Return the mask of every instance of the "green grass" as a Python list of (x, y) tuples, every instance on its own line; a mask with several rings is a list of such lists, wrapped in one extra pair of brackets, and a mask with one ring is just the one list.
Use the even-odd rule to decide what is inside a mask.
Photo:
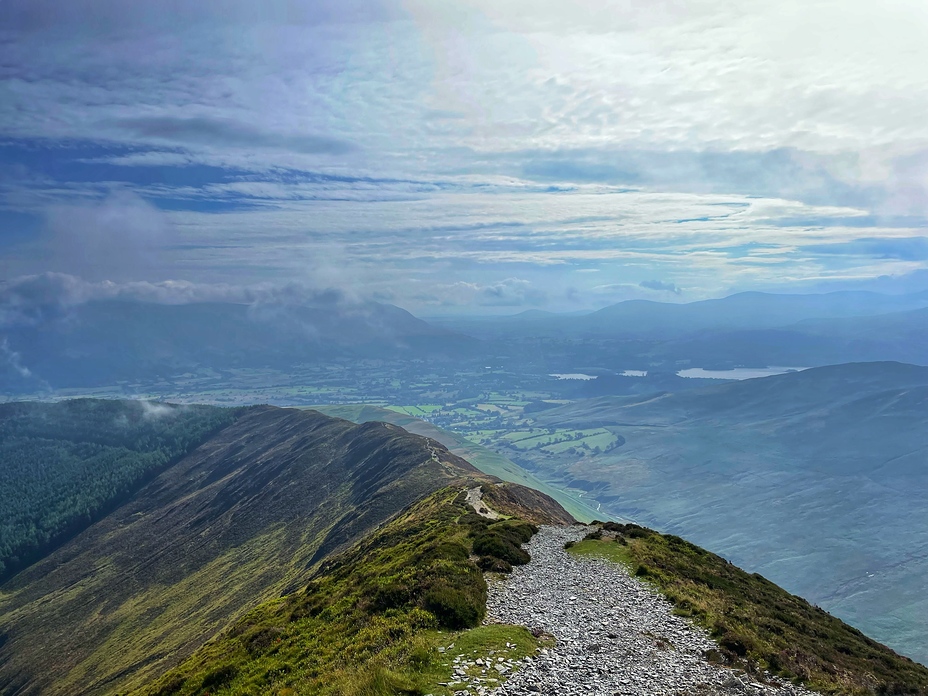
[(603, 558), (623, 566), (630, 570), (635, 569), (634, 561), (627, 546), (610, 541), (586, 539), (575, 544), (569, 548), (570, 553), (578, 556), (587, 557)]
[(857, 696), (876, 694), (928, 694), (928, 669), (896, 653), (801, 598), (794, 596), (757, 574), (748, 574), (720, 557), (672, 535), (663, 535), (636, 526), (607, 523), (606, 528), (618, 531), (618, 538), (586, 539), (569, 548), (572, 554), (603, 557), (617, 562), (661, 592), (675, 605), (675, 612), (708, 629), (719, 645), (718, 659), (759, 673), (765, 669), (826, 694)]
[(305, 589), (261, 605), (160, 679), (135, 693), (156, 696), (242, 696), (246, 694), (348, 696), (399, 694), (449, 696), (455, 691), (438, 684), (449, 681), (455, 655), (520, 658), (534, 651), (540, 643), (522, 628), (510, 626), (479, 626), (485, 612), (486, 584), (472, 557), (478, 539), (490, 537), (517, 542), (531, 535), (533, 527), (517, 520), (493, 523), (474, 514), (463, 501), (463, 492), (451, 487), (423, 499), (349, 551), (324, 563)]
[[(540, 645), (545, 644), (537, 639), (525, 627), (499, 624), (492, 624), (449, 635), (428, 636), (430, 646), (446, 648), (442, 654), (436, 651), (437, 659), (430, 661), (430, 667), (422, 671), (423, 683), (427, 685), (428, 692), (438, 696), (451, 696), (462, 687), (439, 686), (443, 683), (452, 681), (452, 668), (454, 658), (459, 656), (472, 662), (477, 657), (503, 658), (518, 660), (535, 653)], [(471, 676), (487, 676), (479, 667), (474, 666), (464, 670)]]

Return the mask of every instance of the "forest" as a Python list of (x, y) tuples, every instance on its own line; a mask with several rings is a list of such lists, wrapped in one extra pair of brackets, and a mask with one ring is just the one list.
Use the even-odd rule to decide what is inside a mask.
[(118, 505), (169, 464), (188, 453), (214, 433), (232, 423), (243, 410), (203, 406), (178, 406), (155, 402), (79, 399), (57, 403), (17, 402), (0, 404), (0, 580), (5, 579), (90, 525)]

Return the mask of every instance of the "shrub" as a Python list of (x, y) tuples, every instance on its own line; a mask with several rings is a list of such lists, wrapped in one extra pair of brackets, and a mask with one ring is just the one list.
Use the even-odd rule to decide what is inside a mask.
[(435, 559), (446, 559), (452, 561), (465, 561), (469, 558), (469, 554), (465, 546), (459, 542), (451, 541), (446, 541), (427, 548), (419, 554), (419, 561), (427, 561)]
[(530, 558), (529, 554), (509, 540), (491, 531), (487, 531), (476, 538), (473, 544), (474, 553), (484, 556), (493, 556), (514, 565), (523, 565), (529, 562)]
[(489, 572), (506, 573), (510, 573), (512, 570), (512, 564), (502, 559), (491, 556), (483, 556), (479, 558), (477, 563), (481, 570)]
[(179, 675), (175, 675), (168, 678), (156, 692), (154, 692), (154, 696), (173, 696), (182, 690), (186, 682), (185, 678)]
[(441, 626), (455, 630), (477, 626), (483, 618), (483, 604), (478, 602), (466, 592), (456, 588), (445, 586), (437, 586), (427, 590), (423, 597), (423, 607), (433, 613)]
[(261, 653), (268, 649), (281, 634), (281, 629), (274, 627), (263, 627), (254, 629), (245, 636), (243, 640), (247, 651), (252, 655)]
[(538, 530), (536, 526), (527, 522), (514, 520), (509, 520), (492, 524), (488, 529), (517, 545), (528, 543)]
[(233, 665), (223, 665), (207, 672), (201, 683), (201, 689), (206, 690), (211, 689), (220, 688), (228, 684), (234, 679), (238, 672), (238, 668)]
[(373, 610), (380, 612), (390, 609), (403, 607), (411, 601), (411, 592), (409, 586), (401, 583), (394, 582), (386, 585), (380, 586), (374, 591), (371, 601)]

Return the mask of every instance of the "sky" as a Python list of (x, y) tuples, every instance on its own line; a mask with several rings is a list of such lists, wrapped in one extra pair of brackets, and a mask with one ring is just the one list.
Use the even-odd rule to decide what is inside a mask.
[(227, 297), (236, 301), (271, 288), (337, 289), (351, 296), (393, 303), (423, 315), (589, 310), (635, 297), (685, 303), (749, 289), (793, 293), (865, 288), (894, 293), (928, 290), (928, 4), (924, 0), (632, 1), (425, 0), (369, 2), (350, 0), (162, 0), (1, 0), (0, 5), (0, 282), (8, 288), (28, 283), (81, 300), (113, 295), (178, 302)]

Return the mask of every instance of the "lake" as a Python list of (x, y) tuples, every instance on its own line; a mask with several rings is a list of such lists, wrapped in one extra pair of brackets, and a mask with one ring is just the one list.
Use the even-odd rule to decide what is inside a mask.
[(701, 368), (691, 368), (679, 371), (676, 375), (686, 378), (699, 378), (741, 380), (764, 377), (792, 372), (796, 372), (808, 369), (804, 367), (786, 367), (772, 366), (763, 368), (734, 368), (730, 370), (708, 370)]

